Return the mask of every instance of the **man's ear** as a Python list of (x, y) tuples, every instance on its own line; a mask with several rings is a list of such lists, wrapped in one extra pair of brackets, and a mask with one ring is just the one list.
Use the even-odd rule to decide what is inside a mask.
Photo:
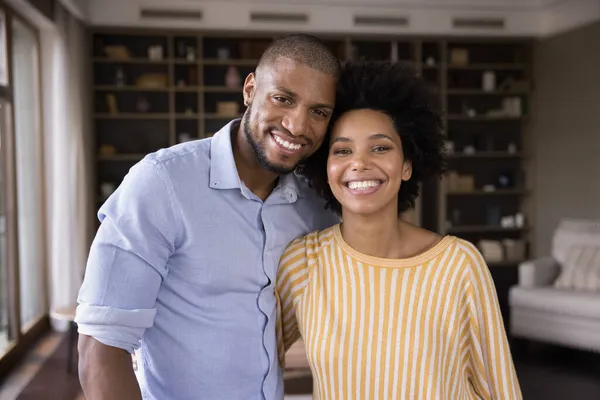
[(407, 181), (411, 178), (412, 174), (412, 163), (409, 161), (405, 161), (403, 165), (402, 178), (403, 181)]
[(246, 78), (244, 83), (243, 90), (244, 105), (247, 106), (252, 102), (256, 88), (256, 77), (254, 73), (252, 71)]

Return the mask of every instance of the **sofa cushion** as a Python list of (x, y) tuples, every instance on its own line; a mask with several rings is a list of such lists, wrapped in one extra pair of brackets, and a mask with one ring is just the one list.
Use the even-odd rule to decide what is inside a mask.
[(593, 245), (589, 244), (572, 245), (566, 252), (566, 258), (562, 266), (560, 274), (554, 284), (557, 289), (568, 289), (580, 291), (597, 291), (600, 295), (600, 242)]
[(600, 293), (577, 291), (558, 289), (551, 286), (543, 287), (527, 288), (519, 286), (513, 286), (510, 291), (510, 296), (509, 300), (511, 307), (525, 308), (542, 312), (567, 315), (577, 317), (600, 320)]

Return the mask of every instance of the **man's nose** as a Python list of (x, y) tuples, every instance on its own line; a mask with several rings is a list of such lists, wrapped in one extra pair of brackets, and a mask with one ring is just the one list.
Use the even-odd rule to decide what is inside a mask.
[(301, 136), (305, 135), (307, 129), (308, 123), (308, 117), (304, 111), (299, 108), (290, 111), (283, 119), (282, 123), (283, 127), (289, 131), (293, 136)]

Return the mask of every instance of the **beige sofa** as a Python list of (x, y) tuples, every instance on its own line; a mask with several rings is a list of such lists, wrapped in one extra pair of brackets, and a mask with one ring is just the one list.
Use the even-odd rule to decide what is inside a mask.
[(541, 258), (522, 263), (519, 267), (519, 283), (510, 289), (509, 295), (510, 315), (510, 332), (512, 337), (529, 339), (592, 351), (600, 352), (600, 220), (565, 219), (560, 222), (554, 233), (551, 254)]

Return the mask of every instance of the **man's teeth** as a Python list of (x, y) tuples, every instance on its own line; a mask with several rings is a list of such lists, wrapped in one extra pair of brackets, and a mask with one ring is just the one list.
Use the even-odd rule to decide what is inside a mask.
[(279, 137), (280, 136), (273, 135), (275, 141), (284, 147), (293, 150), (299, 150), (302, 146), (302, 145), (289, 142)]
[(374, 180), (370, 180), (368, 181), (353, 181), (348, 183), (348, 187), (353, 190), (356, 189), (366, 189), (371, 187), (375, 187), (379, 185), (380, 185), (380, 181)]

